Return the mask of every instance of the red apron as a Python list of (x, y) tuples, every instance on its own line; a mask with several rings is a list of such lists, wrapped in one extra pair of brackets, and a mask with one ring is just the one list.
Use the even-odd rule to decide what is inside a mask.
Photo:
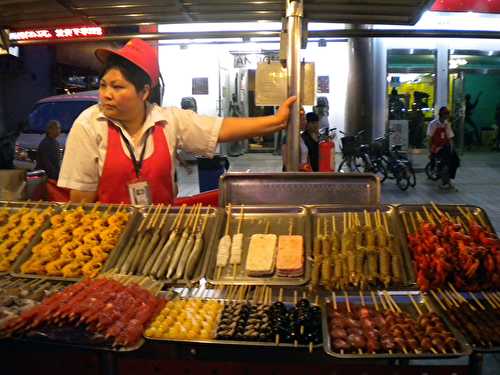
[[(115, 125), (108, 121), (108, 142), (106, 156), (97, 194), (97, 201), (104, 203), (122, 203), (130, 204), (130, 199), (128, 187), (129, 183), (137, 178), (132, 160), (126, 155), (122, 147), (120, 129)], [(164, 124), (156, 123), (153, 128), (153, 133), (154, 151), (148, 158), (143, 161), (142, 168), (140, 174), (140, 179), (148, 182), (151, 192), (152, 200), (154, 204), (164, 203), (166, 204), (173, 203), (174, 198), (172, 185), (171, 164), (171, 159), (168, 145), (163, 128)]]
[(446, 131), (446, 126), (441, 126), (437, 128), (436, 129), (431, 138), (431, 153), (435, 154), (436, 153), (445, 145), (449, 143), (449, 142)]

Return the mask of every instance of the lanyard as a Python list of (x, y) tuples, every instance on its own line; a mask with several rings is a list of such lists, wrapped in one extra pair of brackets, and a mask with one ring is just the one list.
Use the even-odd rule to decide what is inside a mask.
[(147, 143), (149, 136), (151, 133), (152, 128), (149, 128), (146, 133), (142, 150), (140, 155), (140, 159), (138, 160), (137, 160), (133, 149), (132, 146), (127, 138), (125, 137), (121, 128), (119, 128), (121, 136), (130, 154), (133, 164), (136, 176), (139, 179), (144, 159)]

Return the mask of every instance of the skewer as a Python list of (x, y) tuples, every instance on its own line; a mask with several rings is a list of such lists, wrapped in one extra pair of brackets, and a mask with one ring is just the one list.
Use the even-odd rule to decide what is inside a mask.
[(449, 282), (448, 285), (453, 292), (455, 293), (456, 297), (458, 297), (458, 300), (460, 300), (465, 303), (467, 303), (467, 301), (455, 288), (452, 283)]
[(336, 294), (333, 290), (332, 295), (332, 301), (334, 309), (335, 310), (337, 310), (337, 301)]
[(344, 294), (346, 306), (348, 314), (351, 314), (351, 310), (349, 300), (348, 295), (346, 291), (344, 291)]
[[(229, 235), (230, 227), (230, 223), (232, 216), (231, 214), (232, 206), (230, 202), (227, 207), (228, 212), (227, 213), (227, 217), (224, 235), (225, 236)], [(216, 280), (220, 280), (221, 276), (222, 276), (222, 272), (224, 268), (223, 266), (219, 266), (221, 267), (216, 267)]]
[(408, 293), (408, 297), (410, 298), (410, 302), (411, 301), (419, 316), (423, 315), (422, 314), (422, 312), (420, 308), (416, 302), (411, 294), (412, 293)]
[[(238, 220), (237, 233), (238, 234), (242, 233), (241, 232), (242, 223), (244, 218), (244, 205), (241, 205), (240, 211), (240, 215)], [(233, 264), (233, 278), (236, 278), (238, 265), (237, 264)]]
[(359, 292), (361, 304), (363, 306), (365, 306), (365, 302), (363, 292), (360, 290)]
[[(279, 296), (278, 301), (281, 302), (282, 302), (283, 298), (283, 288), (280, 288), (279, 292)], [(276, 334), (275, 339), (275, 345), (278, 346), (280, 342), (280, 338), (279, 334)]]
[(469, 292), (469, 294), (476, 303), (483, 311), (486, 310), (486, 309), (476, 297), (473, 293)]
[(415, 214), (413, 213), (408, 213), (410, 218), (410, 220), (414, 229), (414, 232), (417, 232), (418, 231), (418, 227), (416, 223), (415, 216)]
[(406, 212), (403, 212), (401, 215), (405, 231), (407, 235), (411, 233), (409, 229), (409, 228), (406, 216)]
[(378, 313), (379, 310), (379, 307), (377, 301), (377, 299), (373, 290), (370, 291), (371, 296), (375, 309)]
[[(434, 298), (438, 303), (443, 310), (445, 311), (449, 310), (448, 309), (443, 303), (441, 300), (434, 291), (435, 290), (430, 290), (430, 292)], [(424, 304), (430, 312), (429, 306), (426, 303), (425, 297), (424, 299)], [(449, 302), (444, 298), (446, 303), (449, 303), (450, 306), (452, 304)]]
[(490, 295), (489, 297), (488, 294), (483, 291), (481, 291), (481, 293), (484, 299), (486, 299), (492, 308), (495, 309), (498, 307), (495, 303), (494, 300), (490, 299)]

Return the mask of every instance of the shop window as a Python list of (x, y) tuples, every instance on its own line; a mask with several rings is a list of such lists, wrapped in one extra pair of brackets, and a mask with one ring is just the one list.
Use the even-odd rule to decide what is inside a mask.
[(458, 50), (451, 49), (449, 53), (449, 103), (452, 113), (452, 124), (454, 128), (457, 143), (460, 149), (476, 150), (489, 149), (494, 146), (496, 135), (496, 123), (497, 109), (500, 105), (500, 98), (498, 94), (500, 86), (500, 51)]
[(425, 148), (425, 135), (428, 123), (434, 118), (434, 109), (436, 85), (436, 51), (421, 49), (388, 49), (387, 64), (387, 117), (389, 121), (398, 121), (398, 126), (406, 131), (405, 141), (410, 148)]

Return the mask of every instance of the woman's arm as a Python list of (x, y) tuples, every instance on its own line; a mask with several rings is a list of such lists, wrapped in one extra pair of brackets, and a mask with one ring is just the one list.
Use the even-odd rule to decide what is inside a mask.
[(80, 203), (91, 203), (96, 202), (97, 196), (97, 192), (93, 191), (94, 192), (83, 191), (71, 189), (70, 192), (70, 200), (71, 202)]
[(224, 142), (246, 138), (250, 137), (263, 135), (277, 131), (286, 127), (287, 125), (291, 107), (296, 100), (296, 97), (290, 97), (281, 105), (276, 115), (251, 118), (242, 118), (232, 117), (224, 118), (219, 135), (218, 140), (220, 142)]

